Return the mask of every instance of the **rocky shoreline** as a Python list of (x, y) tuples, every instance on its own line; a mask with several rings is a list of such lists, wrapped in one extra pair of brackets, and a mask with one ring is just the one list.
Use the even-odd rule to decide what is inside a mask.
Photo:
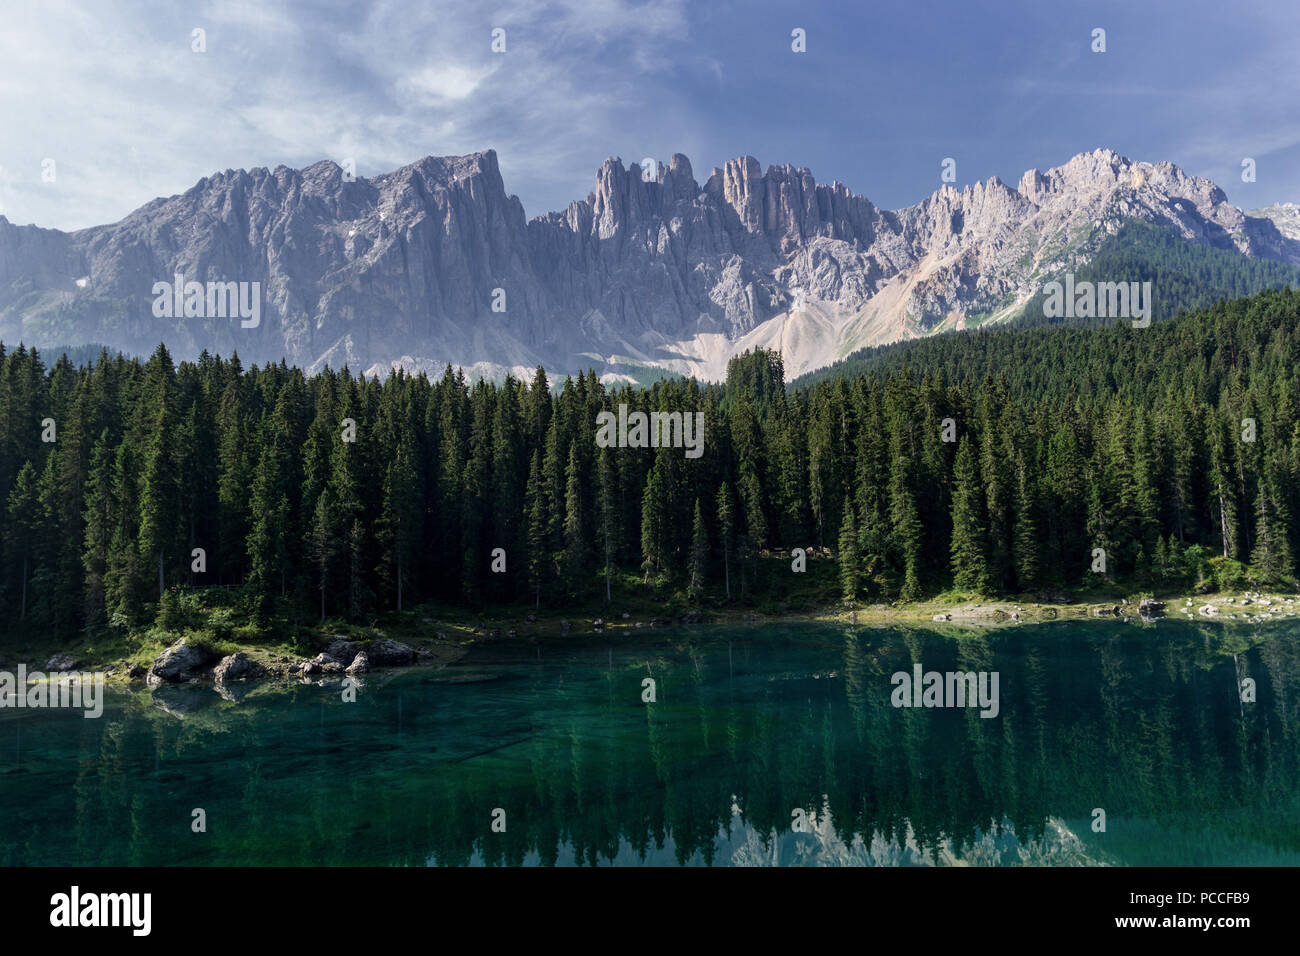
[(220, 658), (207, 648), (190, 644), (183, 639), (164, 650), (147, 669), (137, 665), (128, 670), (127, 678), (142, 679), (152, 688), (161, 685), (211, 682), (220, 685), (234, 682), (259, 679), (355, 676), (369, 672), (373, 668), (392, 668), (441, 662), (446, 656), (427, 650), (416, 650), (406, 644), (386, 638), (379, 638), (363, 643), (335, 637), (324, 650), (313, 657), (295, 660), (283, 655), (271, 656), (263, 663), (241, 650)]
[[(765, 615), (755, 612), (710, 613), (693, 611), (673, 617), (632, 618), (626, 612), (614, 620), (540, 619), (530, 612), (522, 621), (475, 627), (465, 641), (453, 640), (444, 631), (432, 631), (429, 639), (414, 646), (381, 634), (357, 641), (331, 635), (321, 639), (325, 648), (311, 657), (286, 654), (252, 644), (228, 654), (181, 637), (148, 663), (122, 661), (97, 667), (113, 682), (142, 683), (151, 689), (171, 685), (212, 685), (217, 689), (254, 682), (337, 680), (379, 670), (421, 665), (442, 666), (460, 659), (475, 643), (517, 639), (569, 638), (583, 635), (628, 636), (641, 629), (658, 630), (681, 626), (810, 622), (912, 626), (941, 625), (969, 629), (997, 628), (1055, 621), (1106, 618), (1149, 624), (1162, 617), (1190, 621), (1254, 624), (1300, 617), (1300, 595), (1249, 592), (1173, 597), (1161, 601), (1152, 597), (1080, 602), (1064, 597), (1051, 603), (1019, 603), (1012, 601), (970, 601), (958, 604), (923, 602), (901, 605), (880, 604), (802, 614)], [(71, 653), (59, 652), (45, 660), (44, 671), (53, 675), (75, 671), (84, 663)]]

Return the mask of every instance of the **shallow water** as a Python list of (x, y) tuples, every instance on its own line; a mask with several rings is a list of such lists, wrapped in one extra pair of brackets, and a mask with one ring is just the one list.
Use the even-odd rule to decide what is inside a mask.
[[(101, 719), (84, 719), (78, 711), (0, 709), (0, 865), (592, 864), (614, 865), (1300, 864), (1300, 624), (1254, 628), (1162, 621), (1155, 627), (1088, 620), (952, 636), (926, 630), (799, 625), (709, 628), (476, 649), (457, 666), (370, 674), (348, 703), (337, 681), (326, 685), (247, 685), (225, 700), (209, 686), (110, 692)], [(891, 674), (924, 670), (998, 673), (998, 715), (984, 719), (976, 707), (893, 707)], [(1239, 701), (1238, 680), (1254, 680), (1256, 701)], [(646, 677), (654, 679), (655, 702), (642, 702)], [(191, 826), (198, 807), (206, 814), (206, 833)]]

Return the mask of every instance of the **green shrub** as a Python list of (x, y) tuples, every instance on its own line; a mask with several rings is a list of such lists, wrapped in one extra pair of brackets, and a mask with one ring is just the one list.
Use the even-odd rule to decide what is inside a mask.
[(264, 629), (252, 624), (238, 626), (233, 628), (230, 639), (239, 644), (256, 644), (262, 639), (265, 633)]
[(175, 588), (165, 590), (159, 602), (156, 620), (157, 625), (169, 631), (173, 631), (201, 626), (203, 619), (202, 603), (198, 594), (185, 591)]
[(215, 657), (224, 657), (234, 653), (238, 650), (238, 646), (227, 641), (219, 640), (213, 632), (207, 628), (186, 630), (183, 636), (186, 644)]
[(232, 608), (222, 607), (211, 612), (207, 619), (207, 626), (218, 641), (230, 641), (233, 637), (236, 629), (235, 614)]
[(1211, 574), (1216, 590), (1221, 591), (1231, 591), (1242, 590), (1248, 587), (1251, 579), (1246, 565), (1233, 559), (1221, 556), (1217, 556), (1209, 560)]

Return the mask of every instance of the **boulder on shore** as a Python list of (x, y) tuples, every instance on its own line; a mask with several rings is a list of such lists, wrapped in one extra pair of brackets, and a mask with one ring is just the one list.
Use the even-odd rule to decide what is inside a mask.
[(152, 686), (162, 683), (183, 683), (196, 679), (199, 671), (212, 663), (214, 656), (210, 651), (190, 645), (183, 639), (162, 652), (151, 665), (147, 677), (147, 682)]
[(336, 638), (325, 649), (325, 654), (345, 667), (349, 666), (355, 658), (360, 648), (358, 644), (341, 638)]
[(78, 661), (70, 654), (62, 653), (51, 656), (45, 663), (45, 668), (46, 672), (51, 672), (70, 671), (74, 669), (78, 666)]
[(364, 651), (359, 651), (354, 657), (346, 669), (346, 674), (353, 675), (366, 672), (370, 670), (368, 654)]
[(369, 666), (376, 667), (404, 666), (412, 663), (415, 657), (415, 652), (411, 647), (387, 638), (383, 638), (372, 642), (365, 651)]
[(1144, 616), (1152, 616), (1163, 612), (1166, 607), (1166, 603), (1148, 597), (1141, 600), (1138, 606), (1139, 613)]
[(222, 659), (213, 670), (213, 677), (216, 682), (221, 683), (260, 677), (264, 675), (264, 668), (241, 652), (237, 652)]

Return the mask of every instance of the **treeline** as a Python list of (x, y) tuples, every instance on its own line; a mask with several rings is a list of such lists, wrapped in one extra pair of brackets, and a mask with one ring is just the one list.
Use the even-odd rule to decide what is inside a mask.
[[(0, 628), (40, 627), (62, 634), (109, 625), (129, 627), (147, 620), (163, 592), (196, 584), (236, 586), (259, 618), (364, 617), (421, 603), (561, 605), (608, 596), (628, 586), (705, 601), (752, 601), (758, 556), (766, 549), (814, 547), (837, 553), (846, 598), (911, 599), (951, 586), (992, 593), (1019, 593), (1107, 580), (1235, 584), (1291, 581), (1300, 544), (1299, 292), (1267, 292), (1137, 331), (1127, 326), (974, 334), (935, 342), (925, 365), (894, 364), (787, 392), (778, 354), (759, 352), (733, 360), (725, 386), (676, 381), (611, 390), (586, 373), (553, 389), (540, 369), (530, 382), (470, 383), (449, 368), (438, 380), (398, 373), (382, 381), (329, 370), (310, 378), (282, 364), (244, 370), (236, 358), (174, 363), (162, 346), (147, 362), (106, 356), (81, 368), (62, 358), (48, 369), (33, 349), (0, 350)], [(597, 447), (596, 413), (628, 411), (703, 413), (704, 453), (693, 460), (680, 448)]]

